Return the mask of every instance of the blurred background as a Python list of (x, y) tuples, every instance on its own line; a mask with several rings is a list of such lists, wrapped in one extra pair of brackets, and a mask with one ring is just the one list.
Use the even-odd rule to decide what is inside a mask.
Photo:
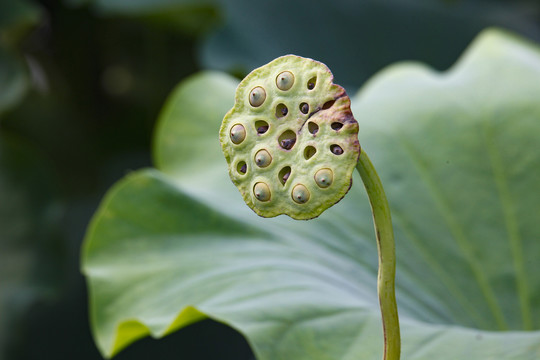
[[(303, 0), (264, 1), (228, 0), (0, 0), (0, 359), (101, 359), (92, 339), (88, 322), (86, 285), (79, 269), (79, 252), (88, 222), (108, 188), (131, 170), (151, 166), (152, 133), (159, 112), (170, 91), (183, 79), (201, 70), (220, 70), (240, 78), (253, 69), (281, 55), (292, 53), (320, 60), (331, 68), (338, 83), (344, 85), (351, 95), (372, 75), (393, 62), (408, 60), (425, 62), (437, 70), (444, 70), (451, 66), (474, 37), (485, 27), (496, 26), (511, 30), (535, 41), (540, 42), (540, 2), (536, 0), (387, 0), (339, 0), (325, 1)], [(117, 359), (254, 359), (249, 346), (240, 334), (221, 324), (208, 320), (183, 329), (162, 340), (145, 339), (133, 345), (119, 355)]]

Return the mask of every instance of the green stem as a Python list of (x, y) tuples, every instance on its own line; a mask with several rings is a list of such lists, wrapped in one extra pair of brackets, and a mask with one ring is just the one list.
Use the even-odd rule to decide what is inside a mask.
[(400, 334), (399, 321), (395, 296), (395, 275), (396, 263), (394, 237), (389, 206), (381, 181), (367, 154), (362, 150), (356, 168), (361, 177), (370, 201), (372, 211), (379, 258), (378, 287), (378, 292), (383, 324), (384, 344), (384, 351), (383, 360), (399, 360), (400, 356)]

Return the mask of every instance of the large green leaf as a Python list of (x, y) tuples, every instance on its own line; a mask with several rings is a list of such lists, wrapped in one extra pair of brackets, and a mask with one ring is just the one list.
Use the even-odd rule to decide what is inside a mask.
[[(346, 198), (313, 221), (294, 221), (285, 217), (260, 219), (244, 203), (229, 179), (216, 136), (222, 117), (231, 105), (236, 81), (222, 74), (209, 72), (192, 77), (175, 90), (162, 112), (155, 140), (155, 161), (159, 171), (150, 169), (132, 173), (110, 190), (93, 219), (85, 241), (82, 266), (89, 283), (92, 325), (98, 346), (109, 357), (136, 339), (149, 334), (159, 337), (207, 316), (222, 321), (244, 333), (259, 359), (376, 359), (381, 357), (382, 337), (376, 290), (377, 257), (368, 202), (358, 176)], [(374, 77), (353, 100), (353, 110), (360, 125), (360, 142), (379, 170), (394, 214), (398, 261), (397, 292), (402, 325), (404, 359), (538, 359), (540, 353), (540, 276), (537, 270), (540, 251), (540, 151), (540, 52), (536, 46), (499, 31), (484, 31), (452, 70), (440, 75), (419, 64), (397, 64)]]

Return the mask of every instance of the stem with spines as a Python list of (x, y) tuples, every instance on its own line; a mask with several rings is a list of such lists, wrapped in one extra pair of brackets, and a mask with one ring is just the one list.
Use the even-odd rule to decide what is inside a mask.
[(394, 237), (389, 205), (380, 179), (374, 167), (366, 153), (362, 148), (356, 168), (361, 177), (369, 199), (372, 211), (376, 238), (379, 258), (378, 287), (378, 294), (382, 317), (384, 340), (384, 349), (383, 360), (399, 360), (400, 356), (400, 331), (398, 314), (395, 293), (395, 277), (396, 263)]

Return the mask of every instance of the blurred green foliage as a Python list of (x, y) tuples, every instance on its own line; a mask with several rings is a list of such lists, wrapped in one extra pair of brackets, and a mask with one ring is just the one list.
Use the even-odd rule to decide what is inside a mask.
[[(0, 8), (0, 357), (11, 359), (100, 359), (90, 335), (87, 317), (86, 292), (78, 261), (81, 241), (89, 219), (107, 188), (127, 172), (150, 165), (151, 133), (166, 96), (179, 81), (201, 69), (220, 69), (239, 76), (277, 56), (289, 53), (313, 57), (328, 64), (340, 83), (354, 90), (379, 69), (397, 60), (420, 60), (438, 69), (449, 67), (481, 28), (493, 25), (509, 28), (534, 40), (540, 40), (540, 4), (536, 1), (427, 1), (395, 0), (386, 2), (341, 0), (332, 2), (299, 0), (278, 2), (167, 0), (108, 1), (104, 0), (2, 0)], [(161, 358), (185, 355), (186, 359), (223, 358), (247, 359), (250, 355), (245, 340), (225, 326), (206, 321), (183, 330), (157, 346), (148, 339), (118, 356), (124, 359)]]
[(29, 78), (25, 68), (18, 55), (14, 53), (18, 43), (20, 42), (31, 28), (36, 25), (40, 17), (40, 8), (24, 1), (16, 2), (0, 2), (0, 115), (7, 109), (14, 105), (22, 98), (28, 87)]

